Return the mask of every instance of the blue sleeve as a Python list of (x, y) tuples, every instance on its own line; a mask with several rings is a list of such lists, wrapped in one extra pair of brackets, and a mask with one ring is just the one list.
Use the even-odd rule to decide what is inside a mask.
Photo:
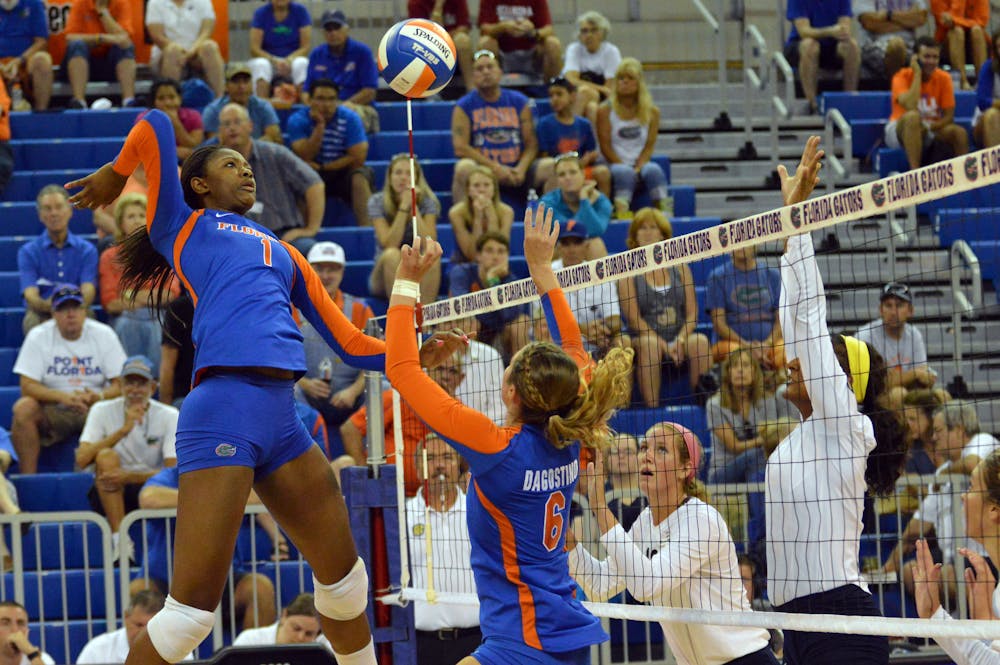
[(179, 485), (177, 467), (166, 467), (161, 470), (152, 476), (145, 482), (144, 486), (166, 487), (172, 489), (177, 489)]
[(993, 105), (993, 98), (994, 76), (992, 70), (992, 59), (988, 59), (982, 66), (978, 75), (976, 90), (977, 107), (983, 112)]
[(469, 293), (471, 289), (472, 280), (470, 279), (471, 271), (465, 268), (465, 266), (457, 265), (452, 268), (449, 272), (449, 296), (452, 297)]
[(586, 118), (578, 117), (577, 119), (582, 138), (580, 154), (591, 152), (597, 149), (596, 141), (594, 137), (594, 133), (592, 125)]
[(39, 264), (33, 244), (30, 243), (23, 246), (18, 250), (17, 261), (20, 284), (20, 292), (23, 294), (28, 287), (35, 286), (39, 278)]
[(313, 49), (310, 53), (308, 57), (307, 75), (303, 87), (303, 92), (309, 92), (312, 83), (315, 78), (315, 69), (321, 48), (325, 48), (323, 44)]
[[(710, 310), (715, 309), (726, 309), (726, 294), (724, 272), (724, 267), (720, 267), (712, 271), (707, 278), (706, 299), (706, 309)], [(769, 275), (769, 282), (771, 281)]]
[(221, 107), (220, 100), (214, 101), (204, 108), (202, 115), (203, 128), (206, 133), (218, 133), (218, 118)]
[(540, 156), (548, 155), (549, 156), (556, 156), (555, 139), (550, 120), (553, 116), (551, 114), (543, 117), (538, 121), (536, 128), (536, 133), (539, 151)]
[(587, 230), (589, 237), (595, 237), (602, 236), (606, 230), (610, 221), (610, 217), (612, 208), (610, 200), (604, 194), (599, 194), (598, 198), (596, 203), (592, 205), (589, 200), (584, 199), (580, 202), (580, 206), (575, 217), (578, 222), (584, 225)]
[(362, 143), (366, 143), (368, 139), (363, 127), (360, 116), (351, 110), (348, 114), (347, 130), (345, 138), (345, 148), (349, 148)]
[(267, 4), (260, 7), (256, 10), (254, 12), (251, 23), (251, 28), (266, 30), (267, 26), (265, 19), (265, 15), (271, 5)]
[(294, 18), (295, 22), (299, 28), (308, 27), (312, 25), (312, 21), (311, 16), (307, 8), (303, 5), (293, 1), (290, 5), (290, 10)]
[(97, 249), (90, 241), (83, 240), (81, 246), (81, 264), (80, 269), (81, 279), (81, 283), (89, 283), (97, 287), (98, 283), (98, 263), (99, 261)]
[(257, 98), (261, 101), (259, 108), (262, 119), (262, 126), (261, 131), (267, 127), (280, 124), (278, 116), (272, 104), (268, 100)]
[(172, 263), (171, 248), (167, 246), (192, 213), (192, 209), (186, 204), (177, 172), (177, 157), (175, 137), (171, 121), (162, 111), (152, 109), (131, 130), (122, 149), (114, 163), (114, 169), (120, 175), (130, 175), (140, 163), (144, 166), (148, 186), (147, 227), (152, 244)]
[(358, 81), (361, 87), (373, 88), (377, 89), (378, 85), (378, 72), (376, 63), (373, 55), (370, 49), (367, 45), (363, 45), (363, 56), (358, 59)]
[(46, 9), (43, 3), (40, 1), (36, 3), (31, 20), (32, 32), (32, 37), (37, 37), (48, 38), (49, 34)]
[(289, 117), (286, 128), (289, 139), (289, 144), (302, 139), (308, 138), (312, 132), (312, 124), (308, 115), (301, 112), (296, 112)]
[(787, 5), (786, 16), (787, 20), (792, 21), (798, 18), (808, 18), (808, 15), (803, 5), (801, 0), (788, 0)]

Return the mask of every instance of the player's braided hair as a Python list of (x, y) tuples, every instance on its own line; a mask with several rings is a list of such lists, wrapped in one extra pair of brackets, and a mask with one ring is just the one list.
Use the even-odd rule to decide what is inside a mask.
[[(172, 269), (167, 261), (153, 246), (148, 236), (147, 230), (144, 226), (122, 240), (117, 261), (122, 268), (121, 287), (121, 294), (134, 293), (143, 289), (148, 289), (149, 293), (148, 305), (152, 308), (159, 310), (167, 297), (173, 273)], [(204, 176), (208, 162), (215, 153), (223, 148), (217, 144), (196, 149), (183, 163), (180, 176), (185, 202), (192, 210), (203, 207), (202, 197), (190, 187), (191, 178)]]
[(614, 348), (597, 366), (589, 383), (583, 383), (575, 361), (559, 347), (549, 342), (535, 342), (527, 346), (516, 356), (511, 369), (511, 380), (521, 400), (521, 421), (543, 427), (551, 444), (561, 449), (575, 440), (594, 448), (606, 447), (610, 439), (610, 431), (607, 422), (615, 409), (627, 403), (631, 390), (632, 349)]

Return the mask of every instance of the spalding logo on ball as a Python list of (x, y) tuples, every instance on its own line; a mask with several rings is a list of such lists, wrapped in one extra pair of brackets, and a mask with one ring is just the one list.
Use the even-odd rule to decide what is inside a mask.
[(446, 86), (452, 78), (456, 65), (456, 51), (453, 41), (447, 31), (437, 23), (424, 19), (410, 19), (399, 22), (386, 32), (380, 43), (377, 55), (377, 62), (380, 74), (392, 89), (405, 97), (418, 98), (433, 96)]

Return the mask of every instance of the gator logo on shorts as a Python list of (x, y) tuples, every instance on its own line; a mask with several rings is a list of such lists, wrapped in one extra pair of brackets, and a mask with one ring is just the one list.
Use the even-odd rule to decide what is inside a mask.
[(215, 448), (215, 452), (216, 456), (221, 457), (232, 457), (236, 455), (237, 449), (235, 445), (230, 443), (221, 443)]
[(871, 196), (874, 203), (879, 207), (883, 206), (886, 201), (886, 197), (884, 185), (883, 183), (875, 182), (871, 189)]
[(603, 279), (605, 275), (605, 269), (604, 262), (599, 260), (595, 265), (595, 270), (596, 274), (599, 279)]
[(790, 220), (794, 228), (799, 229), (802, 223), (801, 216), (801, 208), (798, 206), (793, 206), (790, 211)]
[(662, 244), (655, 244), (652, 249), (654, 263), (658, 264), (662, 263), (664, 257)]
[(976, 157), (970, 156), (964, 160), (964, 169), (967, 179), (971, 182), (978, 180), (978, 166)]

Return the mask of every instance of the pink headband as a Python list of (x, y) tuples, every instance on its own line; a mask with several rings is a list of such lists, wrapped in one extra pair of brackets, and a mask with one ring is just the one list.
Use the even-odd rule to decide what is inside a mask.
[(698, 471), (701, 461), (702, 449), (693, 431), (686, 427), (678, 423), (672, 422), (665, 422), (664, 424), (673, 428), (682, 435), (688, 452), (689, 458), (693, 467), (692, 472), (689, 474), (688, 479), (694, 478)]

